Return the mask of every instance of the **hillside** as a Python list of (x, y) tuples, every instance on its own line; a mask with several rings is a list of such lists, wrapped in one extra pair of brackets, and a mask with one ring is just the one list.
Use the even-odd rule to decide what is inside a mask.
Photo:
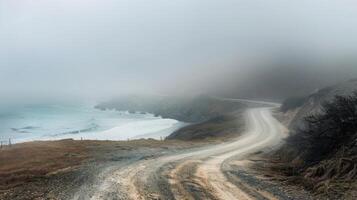
[(102, 103), (96, 106), (96, 108), (101, 109), (112, 109), (124, 111), (135, 112), (146, 112), (151, 113), (164, 118), (168, 118), (175, 119), (179, 121), (190, 123), (199, 123), (222, 115), (231, 112), (241, 109), (245, 109), (246, 105), (242, 103), (221, 100), (207, 96), (201, 95), (202, 96), (186, 97), (162, 96), (131, 96), (119, 98), (115, 99), (111, 101)]
[(240, 116), (239, 111), (243, 111), (247, 106), (243, 103), (221, 100), (219, 99), (201, 95), (202, 96), (190, 97), (157, 97), (159, 96), (143, 97), (133, 96), (117, 99), (97, 105), (96, 108), (101, 109), (113, 109), (132, 112), (148, 112), (164, 118), (169, 118), (178, 120), (184, 122), (189, 123), (189, 125), (178, 130), (170, 135), (167, 139), (192, 140), (199, 140), (209, 138), (218, 137), (225, 138), (238, 135), (243, 128), (243, 120)]
[(284, 102), (281, 108), (283, 112), (281, 119), (288, 125), (292, 135), (287, 139), (287, 143), (273, 156), (276, 163), (281, 163), (272, 165), (272, 168), (286, 175), (295, 184), (301, 184), (314, 192), (319, 198), (338, 199), (355, 199), (357, 184), (357, 96), (357, 80), (351, 80), (337, 85), (324, 88), (309, 96), (289, 99)]
[(175, 139), (192, 141), (219, 137), (223, 139), (236, 136), (236, 137), (243, 132), (244, 127), (245, 127), (243, 118), (241, 113), (234, 115), (224, 115), (215, 117), (204, 122), (195, 124), (189, 125), (178, 130), (173, 133), (166, 138), (168, 139)]
[(322, 104), (326, 102), (332, 101), (337, 94), (343, 96), (352, 94), (353, 92), (357, 90), (357, 79), (353, 79), (348, 81), (335, 85), (323, 88), (312, 94), (308, 96), (296, 97), (286, 99), (283, 103), (281, 107), (281, 111), (284, 112), (285, 117), (289, 118), (291, 121), (289, 124), (289, 128), (294, 132), (300, 129), (304, 129), (304, 117), (313, 114), (320, 112)]

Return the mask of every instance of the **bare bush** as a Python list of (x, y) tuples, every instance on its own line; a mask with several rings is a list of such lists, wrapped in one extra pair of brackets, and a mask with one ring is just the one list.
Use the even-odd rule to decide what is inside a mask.
[(303, 131), (304, 140), (306, 140), (308, 145), (306, 149), (307, 155), (307, 159), (311, 161), (317, 161), (332, 154), (337, 152), (343, 145), (348, 145), (355, 135), (357, 131), (357, 91), (351, 95), (347, 96), (336, 96), (333, 101), (323, 103), (321, 111), (317, 114), (311, 115), (305, 118), (306, 123), (306, 127)]

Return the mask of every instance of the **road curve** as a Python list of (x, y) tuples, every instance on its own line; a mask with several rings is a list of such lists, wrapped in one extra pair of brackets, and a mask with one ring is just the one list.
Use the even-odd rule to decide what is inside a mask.
[[(222, 168), (231, 157), (244, 159), (249, 154), (280, 143), (285, 134), (284, 128), (271, 114), (271, 107), (265, 107), (263, 108), (254, 108), (246, 110), (247, 131), (238, 138), (231, 142), (221, 144), (170, 155), (139, 161), (125, 167), (113, 171), (96, 189), (90, 199), (225, 199), (254, 199), (254, 197), (228, 180)], [(264, 198), (269, 199), (269, 195), (261, 194)]]
[(278, 144), (285, 135), (284, 133), (284, 129), (280, 123), (272, 117), (269, 109), (265, 108), (260, 108), (258, 109), (252, 109), (247, 112), (249, 130), (245, 134), (245, 135), (238, 140), (232, 143), (235, 146), (226, 151), (217, 153), (198, 165), (196, 175), (203, 183), (208, 184), (203, 188), (212, 188), (212, 195), (219, 199), (223, 199), (227, 200), (232, 199), (251, 199), (253, 198), (243, 192), (239, 188), (228, 181), (222, 170), (222, 166), (225, 162), (227, 160), (232, 157), (239, 157), (243, 158), (250, 153)]

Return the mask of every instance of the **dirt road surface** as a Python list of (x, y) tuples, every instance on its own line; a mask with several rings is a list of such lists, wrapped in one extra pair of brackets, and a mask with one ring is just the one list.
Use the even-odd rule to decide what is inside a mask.
[(94, 185), (84, 188), (77, 192), (73, 199), (140, 199), (222, 199), (226, 200), (235, 199), (295, 199), (281, 192), (275, 192), (275, 194), (255, 187), (254, 182), (250, 184), (245, 182), (239, 184), (231, 179), (239, 179), (239, 177), (229, 177), (227, 172), (232, 171), (231, 164), (238, 161), (243, 161), (249, 159), (249, 155), (258, 151), (266, 150), (279, 144), (286, 135), (286, 130), (271, 114), (273, 107), (250, 108), (245, 112), (247, 127), (246, 133), (230, 142), (173, 153), (169, 155), (160, 156), (146, 159), (113, 168), (102, 175), (100, 180)]

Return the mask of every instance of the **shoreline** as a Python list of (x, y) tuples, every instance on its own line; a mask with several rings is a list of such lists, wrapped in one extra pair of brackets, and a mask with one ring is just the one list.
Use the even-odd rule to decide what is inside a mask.
[(13, 144), (10, 148), (4, 148), (0, 150), (0, 199), (27, 199), (56, 197), (62, 199), (69, 199), (82, 187), (87, 184), (95, 184), (102, 173), (113, 168), (122, 167), (127, 164), (142, 160), (151, 159), (165, 155), (188, 151), (195, 148), (227, 142), (232, 135), (222, 137), (209, 137), (201, 140), (185, 141), (173, 139), (167, 140), (143, 139), (138, 139), (126, 141), (121, 141), (79, 140), (68, 139), (52, 141), (38, 141)]
[[(199, 133), (199, 140), (191, 139), (183, 141), (176, 138), (171, 138), (167, 140), (143, 139), (136, 139), (127, 141), (93, 140), (79, 140), (67, 139), (51, 141), (38, 141), (13, 144), (10, 148), (5, 148), (0, 150), (0, 199), (42, 199), (46, 198), (59, 199), (71, 199), (82, 187), (93, 186), (104, 177), (106, 172), (124, 167), (135, 162), (154, 159), (162, 156), (175, 154), (189, 151), (195, 148), (218, 144), (229, 141), (234, 137), (238, 137), (239, 133), (235, 134), (225, 133), (228, 124), (237, 125), (232, 118), (214, 118), (217, 116), (228, 115), (223, 109), (216, 113), (212, 111), (213, 121), (208, 120), (200, 123), (193, 123), (192, 126), (183, 126), (185, 131), (189, 129), (196, 131), (203, 127), (218, 133), (214, 135), (207, 135)], [(224, 109), (231, 111), (228, 107), (224, 106)], [(224, 102), (219, 102), (222, 106)], [(236, 120), (242, 120), (237, 117)], [(243, 110), (241, 106), (238, 107)]]
[[(76, 130), (63, 133), (50, 134), (37, 136), (27, 137), (11, 137), (0, 139), (2, 146), (6, 146), (10, 144), (18, 144), (27, 142), (46, 141), (55, 141), (68, 139), (79, 140), (96, 140), (105, 141), (109, 140), (114, 141), (124, 141), (136, 139), (154, 139), (161, 140), (167, 137), (171, 134), (180, 129), (191, 124), (185, 123), (174, 119), (164, 118), (160, 116), (156, 116), (150, 113), (145, 113), (145, 116), (141, 113), (133, 113), (131, 118), (118, 118), (118, 122), (115, 126), (104, 129), (94, 130), (98, 128), (98, 126), (95, 128), (85, 128), (77, 127), (81, 130)], [(135, 117), (139, 114), (144, 116), (140, 118)], [(119, 113), (123, 113), (126, 111), (114, 111)], [(34, 134), (33, 132), (28, 134)]]

